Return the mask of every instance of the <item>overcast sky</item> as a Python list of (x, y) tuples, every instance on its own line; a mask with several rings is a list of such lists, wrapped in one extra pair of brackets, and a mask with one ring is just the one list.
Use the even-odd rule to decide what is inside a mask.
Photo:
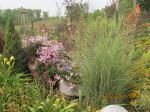
[[(57, 3), (58, 5), (61, 9), (63, 13), (64, 8), (62, 4), (63, 4), (64, 0), (0, 0), (0, 7), (1, 9), (12, 8), (18, 8), (22, 7), (27, 8), (37, 9), (41, 9), (45, 11), (48, 11), (50, 16), (54, 16), (58, 14), (59, 10), (58, 12)], [(108, 2), (106, 2), (110, 0), (84, 0), (82, 1), (85, 2), (89, 2), (90, 11), (92, 11), (96, 9), (100, 9), (106, 6), (107, 3), (108, 5)]]

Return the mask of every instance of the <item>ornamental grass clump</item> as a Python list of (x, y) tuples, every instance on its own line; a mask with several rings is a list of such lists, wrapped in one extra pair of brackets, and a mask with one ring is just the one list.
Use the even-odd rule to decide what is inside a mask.
[(124, 92), (127, 88), (124, 87), (132, 80), (132, 76), (130, 72), (130, 68), (131, 64), (127, 54), (129, 53), (130, 47), (127, 42), (126, 38), (122, 37), (126, 34), (122, 34), (121, 31), (116, 31), (115, 25), (113, 20), (108, 20), (105, 15), (103, 15), (95, 21), (92, 19), (88, 20), (82, 33), (79, 32), (76, 42), (77, 47), (79, 48), (78, 51), (79, 57), (78, 55), (79, 63), (79, 64), (81, 68), (80, 73), (82, 82), (81, 87), (81, 91), (83, 95), (84, 95), (87, 102), (91, 104), (98, 105), (104, 102), (108, 104), (115, 103), (122, 103), (122, 102), (126, 95)]

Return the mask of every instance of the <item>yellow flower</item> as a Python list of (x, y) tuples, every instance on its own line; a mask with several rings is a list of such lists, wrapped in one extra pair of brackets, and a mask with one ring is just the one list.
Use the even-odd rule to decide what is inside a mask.
[(131, 99), (132, 98), (136, 98), (140, 96), (140, 92), (138, 91), (134, 91), (134, 92), (130, 94)]
[(10, 58), (10, 61), (16, 60), (15, 59), (12, 55)]
[(141, 95), (140, 91), (135, 91), (136, 95), (139, 96)]
[(10, 65), (10, 63), (12, 62), (8, 61), (7, 60), (6, 65)]
[(132, 101), (131, 100), (130, 105), (135, 106), (137, 105), (137, 102), (136, 101)]
[(7, 58), (4, 58), (4, 63), (5, 65), (8, 60)]

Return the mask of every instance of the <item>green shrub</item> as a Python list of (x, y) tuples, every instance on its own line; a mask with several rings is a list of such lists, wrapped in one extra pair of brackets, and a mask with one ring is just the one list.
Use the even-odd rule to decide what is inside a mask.
[[(25, 81), (29, 81), (26, 79), (24, 79), (20, 78), (24, 76), (25, 75), (21, 73), (19, 74), (13, 74), (14, 66), (14, 59), (13, 57), (9, 58), (4, 58), (4, 60), (1, 56), (0, 59), (0, 87), (2, 93), (4, 93), (0, 95), (0, 111), (5, 111), (10, 107), (8, 107), (10, 103), (9, 102), (13, 100), (15, 100), (12, 102), (19, 102), (19, 101), (21, 97), (21, 93), (19, 97), (18, 95), (19, 95), (20, 88), (23, 88), (24, 87)], [(15, 106), (16, 106), (15, 104), (14, 108), (15, 110)], [(23, 90), (25, 89), (21, 89)]]
[(5, 39), (4, 53), (3, 52), (4, 56), (9, 57), (13, 55), (16, 56), (18, 53), (19, 55), (20, 48), (21, 50), (21, 45), (20, 38), (19, 38), (17, 33), (15, 31), (15, 27), (13, 23), (13, 19), (11, 16), (8, 20), (6, 26), (5, 37), (4, 41)]
[(30, 45), (30, 46), (26, 48), (22, 48), (22, 46), (21, 41), (19, 36), (16, 32), (14, 22), (13, 23), (14, 19), (15, 18), (12, 17), (8, 18), (6, 26), (5, 36), (4, 40), (5, 42), (3, 54), (5, 58), (6, 56), (7, 58), (11, 56), (14, 56), (16, 61), (15, 62), (14, 67), (16, 72), (25, 72), (25, 73), (29, 71), (28, 66), (28, 64), (29, 58), (36, 55), (36, 51), (39, 45), (38, 44), (32, 45)]
[(15, 68), (19, 68), (20, 66), (19, 67), (19, 62), (21, 61), (19, 57), (20, 57), (21, 51), (21, 47), (22, 47), (21, 43), (20, 38), (17, 33), (16, 34), (15, 27), (13, 22), (13, 20), (14, 22), (13, 17), (10, 16), (10, 18), (8, 18), (5, 31), (5, 35), (4, 42), (5, 42), (3, 54), (5, 58), (6, 56), (7, 58), (13, 56), (15, 57), (17, 63), (15, 63)]
[(149, 95), (150, 91), (150, 86), (148, 85), (150, 81), (150, 80), (149, 80), (145, 78), (144, 80), (144, 77), (142, 81), (145, 83), (140, 83), (136, 84), (141, 88), (138, 89), (139, 95), (136, 99), (131, 101), (130, 104), (134, 107), (135, 111), (136, 112), (148, 112), (150, 108), (150, 93)]
[(124, 90), (125, 92), (125, 85), (132, 79), (132, 75), (130, 73), (130, 68), (131, 64), (129, 59), (128, 58), (127, 54), (129, 51), (130, 46), (128, 46), (127, 41), (124, 37), (124, 36), (120, 31), (116, 32), (115, 27), (113, 20), (108, 20), (105, 15), (103, 15), (96, 21), (90, 20), (85, 27), (83, 31), (79, 34), (77, 39), (76, 41), (79, 53), (79, 62), (81, 69), (80, 71), (82, 83), (81, 88), (82, 86), (82, 92), (88, 102), (97, 105), (101, 104), (102, 102), (111, 103), (121, 103), (124, 98), (119, 95), (125, 96)]
[(4, 58), (4, 60), (1, 56), (0, 61), (0, 111), (5, 112), (5, 111), (10, 112), (74, 112), (77, 106), (77, 102), (75, 101), (65, 101), (64, 98), (60, 99), (62, 98), (58, 96), (53, 94), (53, 92), (47, 89), (46, 89), (44, 85), (36, 81), (32, 81), (31, 83), (31, 79), (27, 78), (23, 78), (25, 74), (19, 73), (20, 74), (16, 74), (13, 72), (12, 71), (14, 67), (14, 59), (12, 56), (9, 60), (9, 58)]
[(33, 44), (27, 47), (28, 48), (23, 48), (21, 51), (20, 55), (18, 56), (19, 60), (20, 61), (15, 62), (18, 63), (19, 67), (18, 65), (19, 68), (17, 68), (19, 72), (28, 73), (30, 72), (29, 67), (29, 63), (32, 58), (36, 57), (36, 51), (40, 45), (38, 44)]
[(46, 100), (39, 102), (39, 104), (37, 104), (33, 107), (28, 107), (28, 112), (74, 112), (75, 110), (76, 105), (77, 107), (77, 102), (75, 101), (68, 102), (66, 101), (62, 101), (60, 97), (56, 96), (52, 96), (54, 97), (47, 98)]

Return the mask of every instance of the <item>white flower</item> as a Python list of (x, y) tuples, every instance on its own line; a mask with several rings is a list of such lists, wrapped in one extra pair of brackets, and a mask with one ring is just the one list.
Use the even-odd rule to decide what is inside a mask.
[(10, 58), (10, 61), (15, 60), (15, 59), (12, 55)]

